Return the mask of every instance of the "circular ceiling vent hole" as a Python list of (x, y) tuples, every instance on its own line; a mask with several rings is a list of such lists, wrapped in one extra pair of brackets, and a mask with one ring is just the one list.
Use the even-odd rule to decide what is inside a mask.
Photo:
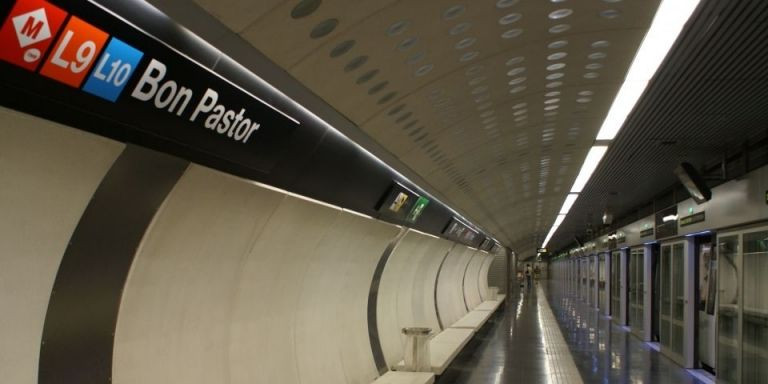
[(442, 18), (445, 20), (450, 20), (454, 19), (460, 15), (465, 11), (465, 7), (462, 5), (454, 5), (443, 12)]
[[(379, 105), (384, 104), (392, 100), (397, 94), (397, 92), (390, 92), (381, 98), (378, 102)], [(409, 126), (406, 126), (406, 128), (409, 128)], [(414, 123), (415, 125), (415, 122), (411, 122)]]
[(335, 58), (343, 55), (353, 48), (355, 44), (355, 40), (347, 40), (338, 44), (332, 49), (330, 53), (330, 57)]
[(398, 105), (388, 112), (388, 115), (392, 116), (400, 112), (405, 108), (405, 104), (400, 104)]
[(294, 19), (299, 19), (307, 16), (313, 13), (318, 9), (321, 4), (322, 0), (302, 0), (291, 10), (291, 17)]
[(332, 32), (339, 24), (339, 20), (334, 18), (330, 18), (332, 19), (327, 19), (321, 22), (314, 27), (310, 33), (310, 37), (314, 39), (322, 38), (322, 37), (326, 36)]
[(344, 68), (345, 73), (346, 72), (350, 72), (356, 70), (367, 62), (368, 58), (368, 56), (358, 56), (350, 61)]
[(385, 88), (388, 84), (388, 81), (384, 81), (375, 85), (369, 89), (368, 93), (369, 95), (373, 95), (379, 92)]
[(369, 81), (379, 73), (379, 69), (374, 69), (365, 73), (358, 78), (356, 82), (357, 85), (363, 84)]
[(386, 32), (388, 36), (395, 36), (400, 34), (406, 30), (410, 22), (403, 20), (400, 21), (396, 22), (389, 26)]

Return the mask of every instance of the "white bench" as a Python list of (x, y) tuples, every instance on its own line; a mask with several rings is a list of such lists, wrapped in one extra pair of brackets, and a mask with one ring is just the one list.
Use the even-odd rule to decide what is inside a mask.
[(449, 328), (465, 328), (472, 329), (475, 331), (479, 330), (486, 322), (490, 317), (493, 313), (493, 311), (483, 310), (475, 310), (470, 312), (455, 323)]
[(505, 297), (505, 295), (498, 295), (497, 300), (489, 300), (485, 301), (479, 305), (475, 308), (475, 311), (489, 311), (493, 312), (494, 311), (501, 305)]
[[(447, 328), (438, 334), (430, 340), (430, 363), (433, 374), (439, 375), (443, 373), (447, 367), (469, 341), (474, 333), (474, 329), (460, 328)], [(400, 361), (394, 369), (402, 369), (404, 366), (404, 361)]]
[(435, 374), (427, 372), (405, 372), (389, 371), (377, 379), (373, 384), (434, 384)]

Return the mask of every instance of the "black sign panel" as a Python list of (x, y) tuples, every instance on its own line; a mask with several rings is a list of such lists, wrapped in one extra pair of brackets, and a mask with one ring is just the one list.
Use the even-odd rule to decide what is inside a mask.
[(479, 235), (477, 231), (474, 230), (462, 222), (453, 217), (443, 232), (446, 238), (469, 245), (473, 244), (476, 240)]
[(640, 233), (640, 237), (646, 237), (654, 235), (654, 229), (652, 228), (647, 228), (649, 229), (642, 230)]
[(490, 251), (494, 244), (494, 241), (489, 237), (485, 237), (481, 244), (480, 243), (479, 249), (486, 251)]
[(686, 226), (705, 221), (705, 212), (703, 211), (682, 218), (681, 217), (679, 221), (680, 227), (682, 227)]
[(408, 215), (411, 211), (419, 197), (419, 195), (399, 183), (394, 183), (379, 203), (376, 209), (385, 217), (398, 220), (405, 221)]
[[(0, 81), (6, 88), (3, 92), (29, 92), (41, 95), (40, 109), (48, 103), (68, 104), (74, 112), (97, 114), (100, 118), (114, 121), (148, 137), (154, 137), (247, 166), (266, 174), (280, 158), (281, 146), (285, 144), (299, 125), (298, 120), (237, 86), (158, 40), (96, 5), (88, 2), (60, 1), (53, 3), (40, 0), (18, 0), (6, 11), (0, 37), (3, 53), (0, 57)], [(20, 27), (12, 20), (22, 20), (29, 28)], [(118, 136), (125, 133), (107, 132), (108, 136)]]

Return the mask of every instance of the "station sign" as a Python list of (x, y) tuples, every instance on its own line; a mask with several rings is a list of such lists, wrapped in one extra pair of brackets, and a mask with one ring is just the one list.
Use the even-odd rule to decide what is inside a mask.
[(46, 99), (91, 112), (154, 137), (233, 161), (267, 173), (280, 156), (280, 144), (285, 143), (300, 123), (295, 118), (223, 78), (210, 69), (186, 57), (161, 41), (90, 2), (73, 3), (72, 9), (66, 9), (44, 0), (17, 0), (5, 18), (0, 30), (0, 67), (0, 80), (17, 88), (42, 95)]

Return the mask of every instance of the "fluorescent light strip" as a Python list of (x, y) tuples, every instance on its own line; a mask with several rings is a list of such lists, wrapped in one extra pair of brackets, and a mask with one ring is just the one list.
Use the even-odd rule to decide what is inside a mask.
[(608, 147), (604, 145), (595, 145), (590, 149), (577, 177), (571, 189), (570, 193), (580, 193), (583, 189), (589, 180), (599, 164), (599, 163), (607, 151)]
[(613, 140), (616, 136), (654, 75), (669, 52), (684, 26), (697, 6), (700, 0), (663, 0), (659, 7), (649, 29), (638, 50), (628, 71), (624, 81), (605, 119), (597, 136), (597, 140)]
[(569, 194), (568, 194), (564, 202), (560, 211), (560, 214), (565, 215), (569, 212), (578, 197), (578, 193), (571, 193)]

